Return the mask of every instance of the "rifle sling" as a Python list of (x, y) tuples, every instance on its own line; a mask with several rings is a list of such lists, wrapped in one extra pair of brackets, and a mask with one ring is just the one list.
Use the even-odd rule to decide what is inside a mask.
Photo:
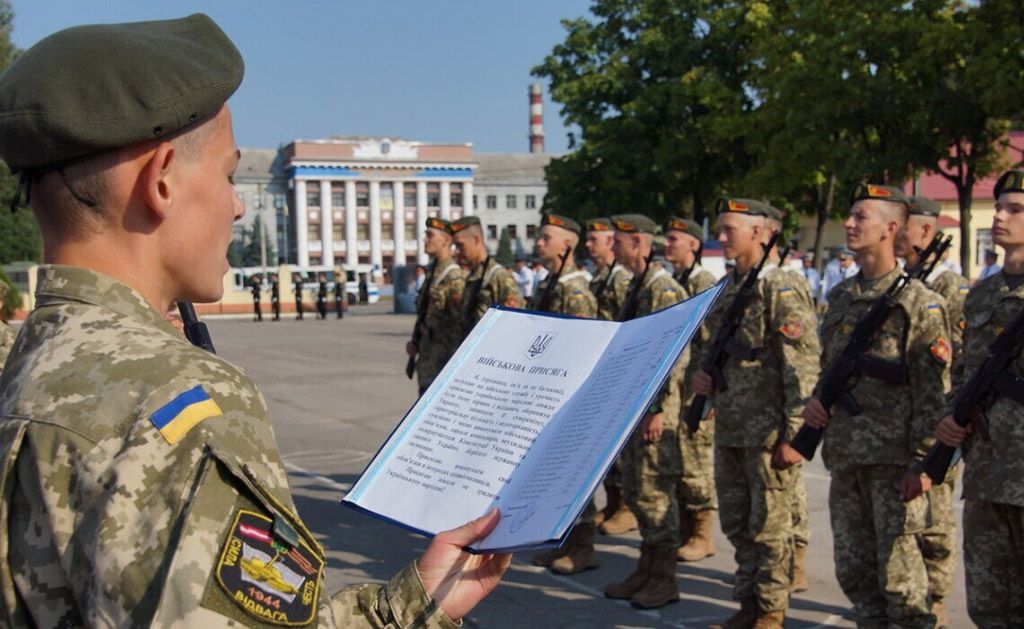
[(1001, 372), (995, 378), (993, 382), (993, 388), (1000, 396), (1008, 398), (1019, 404), (1024, 405), (1024, 382), (1021, 378), (1005, 372)]
[(909, 376), (908, 369), (905, 363), (862, 354), (857, 357), (857, 369), (860, 374), (891, 384), (898, 385), (909, 384)]

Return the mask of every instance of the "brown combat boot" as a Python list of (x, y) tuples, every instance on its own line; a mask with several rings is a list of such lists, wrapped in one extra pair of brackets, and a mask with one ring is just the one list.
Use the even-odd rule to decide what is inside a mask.
[[(679, 501), (680, 508), (679, 510), (680, 516), (679, 533), (684, 545), (688, 541), (692, 534), (694, 525), (692, 512), (683, 508), (683, 500), (680, 496)], [(685, 561), (681, 554), (682, 546), (677, 551), (677, 559), (680, 561)]]
[(800, 592), (807, 591), (809, 588), (806, 572), (806, 546), (794, 546), (793, 566), (791, 577), (791, 583), (790, 592)]
[(608, 535), (620, 535), (638, 528), (638, 523), (636, 517), (628, 507), (623, 503), (619, 509), (602, 523), (599, 529), (601, 533)]
[(621, 508), (625, 508), (621, 486), (609, 484), (604, 484), (607, 500), (606, 506), (595, 515), (595, 525), (599, 526), (610, 518)]
[(577, 525), (571, 534), (565, 546), (567, 551), (563, 556), (554, 560), (549, 568), (554, 572), (561, 574), (573, 574), (598, 567), (599, 564), (594, 547), (594, 540), (596, 536), (596, 531), (594, 527)]
[(781, 609), (776, 611), (758, 611), (756, 619), (753, 625), (753, 629), (784, 629), (784, 616), (785, 612)]
[(690, 562), (699, 561), (707, 557), (714, 555), (715, 551), (712, 528), (714, 510), (704, 510), (692, 514), (693, 524), (691, 534), (684, 544), (677, 552), (677, 558), (683, 561)]
[(649, 576), (651, 567), (652, 551), (652, 547), (642, 543), (641, 548), (641, 552), (636, 570), (627, 577), (625, 581), (610, 584), (605, 588), (604, 593), (607, 598), (620, 599), (629, 599), (642, 588)]
[(752, 629), (758, 618), (758, 605), (754, 596), (750, 596), (741, 600), (741, 607), (736, 613), (721, 624), (710, 625), (708, 629)]
[(655, 546), (651, 550), (651, 560), (648, 578), (640, 590), (635, 593), (630, 599), (631, 605), (638, 608), (645, 609), (659, 608), (679, 600), (679, 592), (676, 577), (676, 558), (675, 548)]
[(533, 557), (531, 561), (534, 566), (550, 567), (555, 560), (565, 556), (568, 552), (568, 542), (562, 546), (562, 547), (538, 553)]

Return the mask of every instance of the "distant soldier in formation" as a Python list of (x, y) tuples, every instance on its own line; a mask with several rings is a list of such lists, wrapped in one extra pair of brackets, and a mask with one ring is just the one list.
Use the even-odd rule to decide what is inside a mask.
[[(945, 481), (940, 485), (932, 487), (928, 494), (928, 525), (919, 540), (928, 575), (929, 597), (940, 626), (945, 625), (945, 600), (952, 591), (956, 559), (956, 545), (957, 541), (954, 496), (958, 472), (956, 467), (947, 472)], [(942, 264), (938, 264), (924, 280), (927, 286), (945, 299), (944, 303), (950, 323), (950, 340), (952, 348), (951, 377), (954, 386), (959, 383), (962, 373), (962, 343), (964, 323), (963, 314), (964, 302), (969, 290), (969, 281)], [(938, 234), (938, 217), (942, 209), (935, 201), (920, 196), (910, 197), (908, 222), (896, 241), (896, 254), (904, 259), (907, 269), (920, 263), (919, 250), (924, 250)]]
[[(918, 540), (926, 525), (929, 480), (919, 466), (932, 441), (932, 430), (945, 405), (952, 354), (944, 299), (913, 279), (898, 298), (898, 304), (873, 338), (868, 352), (873, 361), (862, 364), (859, 377), (851, 382), (850, 393), (862, 410), (854, 416), (842, 404), (826, 410), (815, 396), (802, 413), (808, 425), (824, 429), (823, 461), (832, 475), (829, 501), (837, 579), (853, 604), (858, 626), (934, 627), (935, 622), (928, 596), (928, 576)], [(894, 247), (908, 219), (909, 201), (898, 188), (859, 183), (851, 196), (850, 214), (845, 224), (848, 248), (855, 253), (861, 270), (832, 289), (822, 328), (822, 368), (828, 366), (845, 345), (851, 331), (873, 304), (901, 275)]]
[[(693, 391), (709, 397), (717, 413), (715, 432), (715, 474), (722, 529), (734, 547), (737, 566), (732, 595), (742, 604), (740, 610), (720, 627), (782, 628), (792, 585), (793, 538), (792, 500), (799, 475), (800, 456), (789, 444), (801, 424), (800, 411), (810, 394), (818, 373), (818, 344), (814, 308), (802, 298), (794, 283), (804, 281), (792, 273), (772, 271), (778, 267), (766, 264), (754, 285), (754, 294), (745, 310), (722, 373), (727, 389), (717, 389), (711, 375), (700, 368), (693, 377)], [(747, 199), (725, 198), (718, 200), (718, 231), (725, 256), (735, 262), (729, 285), (707, 319), (712, 330), (730, 323), (722, 318), (747, 276), (762, 258), (771, 228), (766, 221), (777, 212), (767, 204)]]
[[(695, 434), (689, 435), (685, 427), (680, 429), (679, 441), (682, 470), (678, 490), (681, 545), (676, 557), (682, 561), (698, 561), (714, 554), (713, 525), (718, 506), (714, 478), (713, 458), (715, 421), (712, 414), (703, 421)], [(700, 293), (714, 285), (716, 281), (712, 274), (700, 266), (703, 230), (696, 222), (685, 218), (672, 216), (661, 225), (665, 240), (665, 257), (675, 268), (674, 279), (692, 296)], [(680, 403), (678, 407), (679, 422), (694, 397), (690, 382), (699, 364), (699, 360), (710, 337), (707, 325), (702, 325), (690, 343), (690, 355), (699, 359), (690, 360), (681, 378), (672, 379), (670, 385), (679, 388)]]
[(451, 222), (449, 227), (458, 255), (469, 267), (469, 274), (466, 280), (462, 314), (463, 338), (467, 335), (492, 304), (499, 304), (507, 307), (522, 308), (525, 303), (513, 274), (491, 258), (487, 250), (479, 218), (475, 216), (466, 216)]
[(281, 309), (280, 304), (280, 288), (278, 276), (276, 273), (270, 273), (270, 290), (271, 304), (274, 315), (272, 320), (276, 321), (280, 321), (280, 313)]
[(304, 309), (303, 306), (303, 281), (301, 275), (298, 273), (293, 273), (293, 287), (296, 311), (297, 315), (296, 320), (303, 320)]
[(452, 236), (449, 231), (449, 222), (439, 218), (427, 217), (424, 235), (424, 252), (432, 259), (426, 277), (417, 297), (417, 342), (410, 341), (407, 345), (407, 352), (410, 357), (416, 357), (416, 371), (420, 395), (426, 390), (457, 348), (462, 338), (461, 311), (466, 275), (456, 262), (452, 250)]
[(0, 280), (0, 373), (3, 373), (4, 364), (14, 342), (15, 336), (15, 332), (8, 324), (2, 313), (10, 288), (6, 282)]
[[(581, 228), (578, 222), (565, 216), (549, 213), (542, 216), (540, 232), (536, 244), (537, 255), (550, 273), (538, 286), (528, 307), (534, 310), (558, 313), (584, 318), (595, 318), (597, 314), (597, 302), (590, 290), (588, 279), (584, 271), (576, 267), (573, 250), (578, 246)], [(549, 566), (555, 573), (572, 574), (599, 566), (594, 545), (596, 534), (596, 509), (592, 500), (581, 515), (568, 539), (561, 548), (534, 556), (534, 565)]]
[(254, 275), (251, 280), (251, 292), (253, 300), (254, 312), (255, 315), (254, 320), (260, 322), (262, 321), (262, 304), (261, 306), (262, 281), (260, 275)]
[[(937, 438), (949, 446), (964, 446), (963, 499), (963, 541), (968, 614), (981, 629), (1024, 627), (1024, 427), (1020, 379), (1024, 376), (1024, 357), (1018, 355), (1008, 370), (1014, 382), (1011, 390), (999, 395), (985, 412), (987, 435), (976, 423), (972, 430), (959, 427), (953, 420), (950, 409), (946, 409), (936, 431)], [(963, 372), (966, 378), (983, 363), (991, 345), (1005, 326), (1024, 309), (1024, 170), (1011, 170), (1002, 175), (995, 186), (996, 208), (992, 226), (994, 244), (1004, 249), (1004, 264), (999, 273), (978, 281), (966, 298), (963, 313), (966, 324), (963, 337)]]
[(323, 273), (318, 273), (318, 289), (316, 303), (317, 310), (319, 319), (325, 320), (327, 314), (328, 284), (326, 275)]
[(344, 268), (340, 266), (336, 266), (334, 270), (334, 304), (337, 319), (342, 319), (344, 315), (345, 300), (347, 295), (346, 288), (346, 284), (347, 276)]
[[(619, 311), (629, 289), (632, 273), (616, 261), (613, 249), (614, 229), (609, 218), (596, 218), (586, 221), (587, 232), (585, 246), (594, 264), (594, 274), (590, 282), (590, 289), (597, 301), (599, 319), (613, 321), (618, 319)], [(618, 535), (636, 529), (638, 525), (636, 518), (625, 502), (622, 491), (620, 462), (616, 461), (603, 482), (607, 499), (605, 508), (595, 516), (595, 522), (603, 534)]]
[[(627, 599), (637, 608), (657, 608), (679, 600), (676, 572), (677, 552), (680, 546), (678, 488), (681, 469), (678, 439), (678, 401), (670, 399), (668, 388), (660, 392), (626, 445), (626, 455), (621, 460), (625, 499), (638, 520), (642, 540), (641, 553), (636, 570), (623, 581), (610, 584), (604, 589), (608, 598)], [(632, 289), (636, 290), (636, 317), (666, 308), (686, 298), (686, 293), (659, 262), (649, 262), (657, 225), (649, 218), (636, 214), (612, 216), (611, 221), (615, 229), (614, 248), (617, 261), (631, 270), (634, 276)], [(672, 377), (677, 377), (677, 370), (684, 369), (688, 354), (686, 349), (678, 361)]]

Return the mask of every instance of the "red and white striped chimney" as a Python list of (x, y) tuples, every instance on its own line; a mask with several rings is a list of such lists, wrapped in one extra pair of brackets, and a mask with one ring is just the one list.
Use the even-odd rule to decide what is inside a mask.
[(542, 89), (540, 84), (535, 83), (530, 85), (528, 90), (530, 106), (530, 131), (529, 135), (530, 145), (530, 153), (544, 153), (543, 111), (542, 98)]

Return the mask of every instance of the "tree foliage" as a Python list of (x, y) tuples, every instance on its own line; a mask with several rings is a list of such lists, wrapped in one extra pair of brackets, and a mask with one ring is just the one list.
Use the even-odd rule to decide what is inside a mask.
[[(261, 230), (265, 230), (261, 216), (256, 213), (252, 224), (244, 230), (241, 238), (234, 240), (228, 252), (228, 261), (231, 266), (240, 267), (256, 267), (262, 264), (260, 237)], [(277, 259), (273, 244), (269, 234), (265, 234), (266, 260), (268, 266), (277, 266)]]
[(512, 239), (507, 227), (503, 227), (500, 233), (495, 259), (498, 263), (506, 267), (510, 267), (515, 262), (513, 252)]

